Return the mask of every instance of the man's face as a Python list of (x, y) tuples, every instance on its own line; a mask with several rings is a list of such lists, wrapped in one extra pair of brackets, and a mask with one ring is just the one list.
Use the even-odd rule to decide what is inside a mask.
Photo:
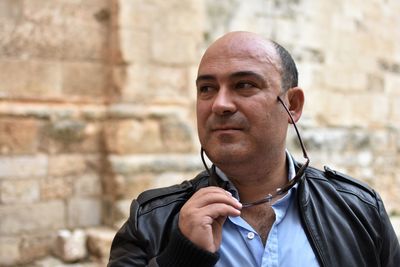
[(240, 36), (234, 36), (230, 38), (222, 38), (212, 45), (206, 52), (201, 61), (196, 82), (197, 88), (197, 119), (199, 139), (209, 158), (219, 167), (231, 164), (238, 164), (249, 162), (256, 164), (281, 153), (284, 148), (287, 125), (287, 115), (278, 102), (277, 97), (281, 92), (280, 59), (272, 45), (258, 39), (244, 38)]

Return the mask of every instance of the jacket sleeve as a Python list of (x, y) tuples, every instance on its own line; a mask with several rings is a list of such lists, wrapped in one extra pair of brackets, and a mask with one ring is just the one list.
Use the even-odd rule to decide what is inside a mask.
[(148, 257), (145, 249), (145, 245), (141, 239), (140, 233), (137, 231), (136, 222), (138, 208), (138, 204), (136, 200), (134, 200), (131, 207), (131, 211), (130, 215), (128, 219), (116, 234), (114, 238), (111, 246), (109, 262), (107, 266), (109, 267), (136, 266), (153, 266), (151, 265), (147, 265)]
[(394, 230), (387, 213), (384, 207), (382, 200), (378, 194), (377, 196), (378, 207), (382, 224), (381, 225), (381, 231), (382, 244), (380, 254), (381, 266), (388, 267), (392, 267), (399, 266), (400, 260), (400, 248), (399, 241)]
[(126, 267), (130, 266), (157, 267), (161, 267), (172, 266), (177, 267), (184, 266), (203, 267), (214, 266), (219, 258), (218, 253), (212, 253), (199, 248), (184, 236), (177, 227), (173, 229), (166, 247), (155, 256), (149, 255), (147, 251), (152, 250), (148, 248), (150, 242), (146, 242), (142, 232), (137, 226), (137, 218), (138, 204), (135, 200), (132, 205), (130, 216), (127, 221), (116, 234), (112, 243), (108, 267)]

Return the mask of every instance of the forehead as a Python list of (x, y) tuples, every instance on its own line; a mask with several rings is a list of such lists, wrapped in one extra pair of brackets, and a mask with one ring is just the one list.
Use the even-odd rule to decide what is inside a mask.
[(261, 75), (276, 75), (280, 76), (280, 59), (272, 43), (268, 41), (250, 36), (230, 36), (228, 37), (219, 39), (207, 49), (199, 65), (198, 75), (219, 75), (228, 74), (233, 72), (250, 71), (258, 73)]

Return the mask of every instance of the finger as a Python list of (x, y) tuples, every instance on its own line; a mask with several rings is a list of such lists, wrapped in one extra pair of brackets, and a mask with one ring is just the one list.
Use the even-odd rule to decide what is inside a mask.
[(208, 187), (207, 187), (199, 189), (192, 197), (193, 199), (200, 198), (213, 193), (218, 194), (223, 194), (227, 196), (232, 196), (232, 194), (230, 192), (218, 187), (212, 186)]
[(216, 203), (204, 207), (200, 209), (199, 210), (199, 216), (202, 217), (208, 217), (214, 220), (220, 217), (236, 216), (240, 216), (241, 212), (240, 210), (235, 208), (230, 205), (225, 204), (221, 203)]
[(206, 190), (198, 191), (198, 194), (193, 195), (190, 199), (190, 203), (187, 203), (191, 206), (199, 208), (205, 206), (215, 203), (223, 203), (228, 204), (236, 208), (236, 209), (240, 209), (242, 208), (242, 204), (227, 191), (220, 188), (219, 188), (213, 187), (215, 188), (210, 188), (210, 190)]

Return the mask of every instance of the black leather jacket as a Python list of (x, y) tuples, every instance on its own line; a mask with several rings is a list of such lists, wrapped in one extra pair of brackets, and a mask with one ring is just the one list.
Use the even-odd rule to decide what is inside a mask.
[[(373, 267), (384, 266), (400, 266), (400, 246), (381, 199), (375, 191), (351, 178), (326, 167), (324, 172), (313, 168), (308, 167), (299, 184), (297, 197), (302, 223), (314, 251), (321, 266), (369, 266)], [(132, 202), (130, 216), (128, 220), (117, 233), (112, 244), (108, 267), (131, 266), (214, 266), (218, 258), (218, 253), (214, 254), (200, 249), (182, 235), (177, 226), (178, 215), (183, 204), (199, 189), (211, 185), (216, 185), (229, 190), (229, 183), (224, 182), (214, 174), (210, 177), (204, 172), (193, 179), (171, 187), (150, 190), (143, 193)], [(301, 254), (301, 248), (297, 249)]]

